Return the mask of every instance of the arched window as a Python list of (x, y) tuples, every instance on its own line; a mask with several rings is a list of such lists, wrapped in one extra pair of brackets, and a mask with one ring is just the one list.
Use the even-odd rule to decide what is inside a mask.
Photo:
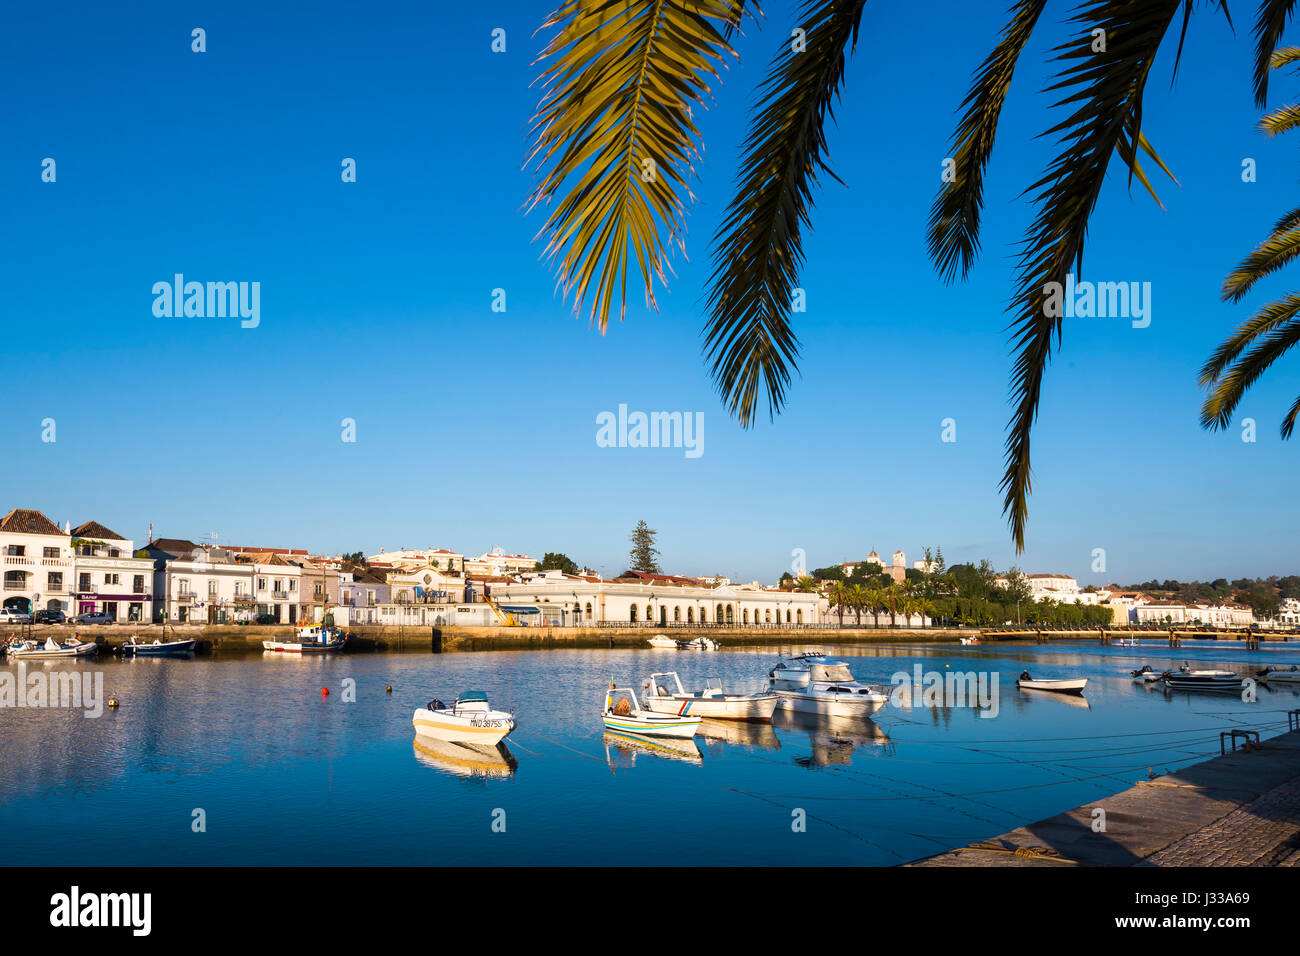
[(700, 623), (707, 623), (707, 607), (702, 606), (699, 611), (699, 619)]
[(742, 609), (742, 620), (744, 624), (749, 624), (749, 612), (748, 608)]
[(720, 623), (725, 620), (725, 614), (722, 603), (718, 603), (716, 609), (716, 615), (715, 620)]
[(634, 604), (630, 606), (630, 621), (635, 624), (638, 620), (638, 606)]
[(786, 612), (786, 623), (791, 623), (791, 611), (787, 607)]
[(796, 623), (803, 625), (803, 611), (801, 607), (796, 613)]
[(729, 604), (726, 607), (726, 621), (729, 625), (734, 623), (734, 606)]
[(679, 605), (674, 607), (673, 617), (674, 623), (681, 623), (681, 609)]
[(585, 608), (586, 618), (591, 619), (593, 611), (591, 602), (587, 602)]
[(694, 623), (694, 611), (693, 607), (688, 607), (687, 612), (687, 623)]
[(770, 609), (765, 609), (764, 616), (764, 623), (771, 624), (771, 613)]
[(645, 611), (645, 617), (647, 622), (653, 622), (653, 611), (651, 605), (647, 604)]

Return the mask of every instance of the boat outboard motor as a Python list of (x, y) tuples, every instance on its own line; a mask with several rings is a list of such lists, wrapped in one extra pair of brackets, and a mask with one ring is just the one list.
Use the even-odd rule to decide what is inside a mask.
[(438, 699), (433, 699), (428, 705), (427, 710), (434, 711), (443, 710), (447, 709), (445, 703)]
[(1028, 681), (1033, 679), (1030, 674), (1027, 670), (1021, 674), (1019, 679)]

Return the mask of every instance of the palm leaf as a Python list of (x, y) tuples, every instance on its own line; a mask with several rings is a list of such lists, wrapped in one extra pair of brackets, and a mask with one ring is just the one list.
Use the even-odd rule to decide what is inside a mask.
[[(1273, 363), (1300, 341), (1300, 295), (1292, 294), (1267, 306), (1235, 332), (1215, 353), (1202, 369), (1201, 384), (1209, 389), (1201, 413), (1201, 426), (1214, 430), (1225, 428), (1231, 424), (1232, 415), (1246, 392)], [(1294, 417), (1294, 409), (1283, 426), (1283, 436), (1289, 436)]]
[(1254, 74), (1255, 104), (1262, 108), (1266, 103), (1270, 70), (1274, 68), (1273, 57), (1287, 22), (1292, 15), (1296, 0), (1262, 0), (1257, 15), (1255, 30), (1257, 41)]
[(537, 60), (548, 65), (539, 79), (544, 89), (529, 132), (534, 141), (525, 165), (536, 162), (539, 178), (527, 207), (555, 202), (538, 236), (547, 238), (544, 256), (557, 265), (557, 285), (566, 300), (571, 291), (576, 314), (590, 300), (590, 319), (605, 331), (615, 295), (620, 302), (620, 319), (626, 312), (628, 259), (635, 257), (648, 306), (655, 308), (654, 281), (666, 286), (671, 243), (684, 248), (686, 201), (694, 198), (686, 182), (700, 153), (700, 134), (692, 119), (692, 105), (703, 102), (726, 54), (735, 54), (723, 33), (740, 21), (745, 0), (567, 0), (541, 27), (556, 32)]
[(705, 328), (705, 353), (712, 362), (711, 376), (730, 413), (745, 427), (753, 425), (761, 391), (766, 393), (769, 417), (781, 410), (799, 344), (789, 322), (793, 293), (803, 261), (802, 230), (807, 226), (818, 169), (835, 178), (824, 159), (827, 148), (824, 127), (844, 77), (845, 49), (855, 46), (864, 0), (807, 0), (800, 16), (807, 47), (797, 53), (787, 41), (759, 92), (759, 108), (747, 137), (737, 191), (715, 236), (714, 269), (708, 303), (710, 317)]
[(951, 156), (954, 161), (953, 178), (943, 184), (931, 210), (928, 237), (929, 254), (941, 276), (948, 282), (958, 276), (965, 278), (979, 252), (979, 236), (984, 171), (991, 153), (1000, 116), (1018, 59), (1034, 30), (1047, 0), (1020, 0), (1013, 8), (1001, 41), (982, 64), (962, 105), (966, 111), (954, 135)]
[(1286, 265), (1300, 255), (1300, 226), (1293, 226), (1280, 231), (1275, 231), (1254, 249), (1224, 281), (1221, 292), (1222, 298), (1226, 301), (1239, 302), (1250, 290), (1257, 281)]
[(1289, 131), (1300, 125), (1300, 106), (1292, 105), (1287, 105), (1267, 114), (1261, 118), (1258, 125), (1260, 130), (1270, 137)]
[(1023, 551), (1028, 498), (1031, 491), (1030, 436), (1037, 413), (1043, 376), (1051, 355), (1053, 336), (1060, 342), (1061, 318), (1046, 314), (1047, 284), (1064, 283), (1071, 268), (1081, 269), (1087, 226), (1104, 182), (1109, 161), (1123, 143), (1140, 142), (1142, 97), (1151, 66), (1182, 0), (1148, 0), (1139, 4), (1117, 0), (1085, 0), (1071, 19), (1082, 26), (1086, 38), (1097, 26), (1107, 31), (1107, 52), (1094, 54), (1085, 38), (1059, 46), (1055, 57), (1063, 63), (1059, 81), (1050, 88), (1068, 92), (1058, 107), (1073, 107), (1074, 112), (1047, 132), (1060, 135), (1062, 149), (1041, 179), (1030, 187), (1039, 208), (1018, 256), (1017, 292), (1010, 307), (1014, 317), (1011, 327), (1016, 355), (1012, 376), (1012, 390), (1015, 407), (1006, 438), (1006, 466), (1002, 482), (1004, 502), (1017, 552)]

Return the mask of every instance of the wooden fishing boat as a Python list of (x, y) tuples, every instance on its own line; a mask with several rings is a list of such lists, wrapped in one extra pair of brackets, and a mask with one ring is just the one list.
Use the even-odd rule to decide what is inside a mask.
[(295, 641), (265, 640), (261, 643), (267, 652), (287, 653), (322, 653), (342, 650), (346, 645), (348, 638), (344, 632), (331, 624), (308, 625), (298, 629)]
[(1087, 678), (1061, 679), (1034, 679), (1025, 671), (1017, 681), (1017, 687), (1021, 689), (1047, 691), (1072, 694), (1082, 694), (1087, 682)]
[(780, 699), (775, 693), (745, 694), (725, 694), (719, 679), (707, 679), (702, 691), (686, 692), (676, 671), (654, 674), (643, 684), (645, 709), (660, 713), (728, 720), (755, 721), (770, 721)]
[(437, 699), (414, 712), (413, 723), (416, 733), (452, 743), (471, 743), (486, 746), (495, 746), (516, 728), (516, 722), (512, 713), (492, 709), (483, 691), (468, 691), (458, 696), (450, 707)]
[(176, 640), (165, 642), (157, 638), (151, 643), (139, 641), (138, 637), (134, 635), (120, 646), (122, 653), (129, 656), (172, 656), (176, 657), (187, 656), (194, 651), (197, 644), (197, 640)]
[[(642, 709), (632, 688), (620, 688), (611, 682), (607, 691), (602, 718), (606, 728), (611, 731), (662, 737), (689, 738), (694, 736), (703, 718), (660, 713)], [(626, 696), (615, 701), (616, 694), (625, 694)]]

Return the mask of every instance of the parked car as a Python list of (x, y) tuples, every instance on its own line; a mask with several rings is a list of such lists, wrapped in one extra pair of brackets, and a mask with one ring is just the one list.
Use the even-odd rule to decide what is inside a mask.
[(32, 617), (27, 612), (23, 612), (8, 608), (0, 609), (0, 624), (21, 624), (30, 623)]
[(34, 616), (34, 623), (58, 624), (62, 624), (66, 622), (67, 618), (64, 612), (59, 610), (38, 610)]
[(108, 614), (101, 612), (88, 612), (77, 616), (73, 622), (79, 625), (100, 624), (109, 624), (114, 622), (114, 619)]

